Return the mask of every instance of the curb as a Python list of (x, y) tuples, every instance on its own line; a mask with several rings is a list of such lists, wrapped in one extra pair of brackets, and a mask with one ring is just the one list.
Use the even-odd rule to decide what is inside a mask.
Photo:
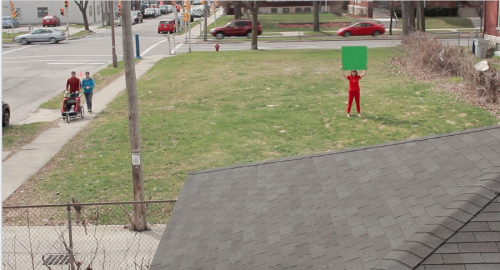
[(81, 36), (72, 38), (68, 38), (65, 40), (75, 40), (79, 39), (95, 34), (95, 32), (91, 30), (88, 31), (92, 31), (91, 32)]

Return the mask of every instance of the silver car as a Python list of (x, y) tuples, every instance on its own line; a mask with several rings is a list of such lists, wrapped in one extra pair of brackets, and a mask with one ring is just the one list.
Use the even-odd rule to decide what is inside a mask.
[(66, 39), (65, 34), (59, 30), (52, 28), (46, 28), (42, 29), (37, 29), (28, 34), (27, 34), (16, 36), (14, 40), (25, 45), (30, 43), (33, 42), (49, 42), (54, 44), (64, 40)]
[(14, 19), (10, 16), (3, 16), (2, 19), (2, 28), (10, 28), (15, 27), (13, 28), (19, 27), (19, 22), (14, 17)]

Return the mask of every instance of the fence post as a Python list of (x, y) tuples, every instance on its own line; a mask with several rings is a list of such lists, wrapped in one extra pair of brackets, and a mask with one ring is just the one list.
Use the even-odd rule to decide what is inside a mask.
[(71, 221), (71, 212), (69, 204), (67, 207), (67, 212), (68, 226), (69, 242), (70, 249), (73, 250), (72, 232)]

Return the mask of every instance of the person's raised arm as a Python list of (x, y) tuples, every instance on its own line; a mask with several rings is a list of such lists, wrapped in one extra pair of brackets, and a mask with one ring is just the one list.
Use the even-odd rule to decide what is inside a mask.
[[(367, 70), (365, 70), (358, 76), (362, 77), (366, 74)], [(366, 67), (367, 67), (367, 66), (366, 65)]]
[[(347, 79), (348, 77), (345, 73), (345, 72), (343, 69), (342, 72), (343, 76)], [(340, 67), (342, 70), (342, 65)]]

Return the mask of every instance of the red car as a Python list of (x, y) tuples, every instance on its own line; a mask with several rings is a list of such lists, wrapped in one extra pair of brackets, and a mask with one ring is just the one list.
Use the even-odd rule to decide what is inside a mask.
[[(210, 31), (211, 34), (218, 39), (222, 39), (226, 36), (245, 36), (251, 39), (252, 35), (252, 20), (238, 20), (229, 22), (226, 26), (222, 27), (215, 28)], [(259, 21), (258, 28), (258, 35), (262, 35), (262, 27)]]
[(383, 25), (368, 21), (364, 21), (366, 22), (360, 22), (347, 27), (341, 28), (341, 29), (337, 31), (337, 35), (340, 36), (346, 37), (353, 36), (366, 35), (370, 35), (377, 36), (385, 33), (385, 29)]
[(158, 29), (158, 33), (160, 34), (164, 32), (171, 33), (176, 32), (176, 27), (175, 20), (173, 19), (171, 20), (163, 20), (159, 22)]
[(42, 19), (43, 27), (50, 26), (60, 26), (60, 20), (57, 16), (53, 15), (47, 15)]

